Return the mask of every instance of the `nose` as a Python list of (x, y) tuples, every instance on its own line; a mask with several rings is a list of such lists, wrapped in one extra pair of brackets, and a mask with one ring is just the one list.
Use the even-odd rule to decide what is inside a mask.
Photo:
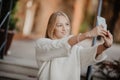
[(62, 29), (65, 31), (67, 31), (67, 29), (65, 25), (64, 24)]

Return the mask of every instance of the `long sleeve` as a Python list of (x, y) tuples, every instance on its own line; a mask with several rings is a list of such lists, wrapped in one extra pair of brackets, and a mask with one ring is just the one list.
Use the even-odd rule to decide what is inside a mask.
[(92, 65), (99, 62), (103, 61), (107, 56), (104, 52), (96, 58), (95, 59), (97, 52), (97, 47), (99, 46), (93, 46), (95, 47), (83, 48), (77, 47), (77, 51), (80, 57), (81, 71), (82, 73), (87, 71), (85, 71), (89, 65)]
[(45, 61), (50, 60), (54, 58), (61, 57), (65, 57), (69, 55), (69, 50), (70, 52), (71, 47), (68, 43), (68, 39), (71, 37), (69, 37), (65, 38), (56, 40), (46, 39), (48, 38), (42, 38), (36, 41), (36, 45), (35, 50), (36, 48), (36, 54), (37, 60), (41, 61)]

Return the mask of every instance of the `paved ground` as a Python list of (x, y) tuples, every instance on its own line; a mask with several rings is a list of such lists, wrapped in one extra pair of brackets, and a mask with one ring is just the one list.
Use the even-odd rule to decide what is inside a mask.
[(14, 40), (12, 43), (12, 44), (8, 53), (10, 56), (20, 57), (28, 59), (34, 59), (35, 61), (35, 48), (34, 50), (35, 43), (34, 42), (36, 41), (32, 40)]
[(12, 44), (9, 51), (8, 52), (8, 56), (11, 57), (20, 59), (23, 61), (19, 62), (19, 63), (23, 65), (29, 65), (27, 66), (37, 67), (35, 51), (34, 47), (35, 45), (35, 41), (33, 40), (14, 40), (12, 43)]
[(108, 54), (108, 59), (113, 60), (117, 59), (116, 60), (120, 59), (120, 44), (113, 44), (113, 46), (107, 50), (106, 49), (107, 56)]
[[(24, 66), (36, 68), (37, 67), (38, 69), (35, 56), (34, 43), (34, 41), (32, 40), (14, 40), (12, 43), (12, 44), (9, 51), (8, 50), (8, 54), (7, 57), (6, 55), (4, 59), (8, 62), (13, 63), (14, 61), (14, 65), (15, 64), (19, 65), (17, 64)], [(0, 76), (0, 80), (18, 80), (16, 79), (15, 79), (7, 77)], [(13, 58), (14, 58), (14, 60), (10, 59)], [(7, 61), (8, 60), (10, 61)]]

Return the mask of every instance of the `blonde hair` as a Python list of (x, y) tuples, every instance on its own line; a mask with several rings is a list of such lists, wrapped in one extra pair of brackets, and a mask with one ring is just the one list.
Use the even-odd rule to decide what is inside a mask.
[(67, 20), (68, 18), (68, 20), (70, 24), (70, 19), (65, 13), (61, 11), (57, 11), (57, 12), (52, 13), (49, 19), (46, 32), (46, 38), (54, 39), (53, 38), (54, 33), (56, 18), (57, 20), (57, 16), (64, 16)]

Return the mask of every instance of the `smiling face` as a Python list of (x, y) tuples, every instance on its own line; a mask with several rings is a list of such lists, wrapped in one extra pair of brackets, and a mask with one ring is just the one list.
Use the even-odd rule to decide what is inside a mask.
[(68, 18), (65, 17), (65, 16), (59, 15), (61, 16), (57, 16), (56, 21), (54, 26), (55, 28), (53, 32), (53, 37), (54, 39), (58, 39), (66, 37), (70, 34), (70, 23), (68, 19)]
[(52, 13), (49, 19), (46, 32), (46, 38), (54, 39), (58, 39), (63, 38), (69, 35), (71, 31), (70, 18), (63, 12), (60, 11)]

